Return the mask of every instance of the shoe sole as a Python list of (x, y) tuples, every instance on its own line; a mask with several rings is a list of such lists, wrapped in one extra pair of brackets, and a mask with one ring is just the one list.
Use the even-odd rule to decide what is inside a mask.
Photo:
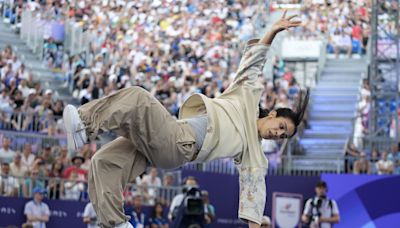
[(71, 105), (67, 105), (64, 110), (63, 115), (64, 124), (67, 134), (67, 139), (68, 149), (77, 151), (78, 150), (77, 139), (74, 138), (74, 133), (76, 130), (72, 124), (73, 121), (72, 118), (75, 115), (76, 109), (75, 107)]

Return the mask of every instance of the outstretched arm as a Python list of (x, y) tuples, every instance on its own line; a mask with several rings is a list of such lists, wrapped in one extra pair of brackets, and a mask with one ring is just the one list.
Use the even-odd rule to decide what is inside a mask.
[(287, 9), (283, 14), (281, 18), (281, 19), (274, 23), (271, 30), (265, 34), (261, 40), (259, 40), (259, 43), (267, 45), (271, 45), (273, 40), (278, 33), (284, 30), (294, 27), (300, 26), (301, 22), (302, 21), (292, 21), (293, 18), (297, 16), (298, 15), (294, 15), (287, 17), (286, 18), (287, 11)]
[(286, 11), (279, 20), (275, 22), (270, 31), (266, 32), (262, 39), (255, 39), (248, 41), (247, 45), (245, 48), (239, 67), (238, 71), (234, 80), (234, 83), (239, 84), (245, 83), (246, 84), (253, 85), (258, 81), (258, 76), (262, 74), (262, 69), (264, 66), (266, 59), (266, 54), (270, 45), (277, 34), (282, 31), (289, 28), (300, 26), (301, 21), (291, 21), (297, 15), (286, 17)]

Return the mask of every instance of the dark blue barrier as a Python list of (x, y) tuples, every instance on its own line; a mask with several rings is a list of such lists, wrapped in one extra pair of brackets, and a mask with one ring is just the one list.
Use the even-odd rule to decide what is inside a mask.
[[(217, 220), (213, 227), (223, 228), (234, 227), (245, 227), (247, 226), (237, 219), (239, 187), (238, 176), (234, 175), (213, 174), (193, 171), (184, 171), (183, 176), (187, 176), (191, 175), (197, 178), (202, 189), (208, 189), (211, 203), (215, 206), (217, 214)], [(310, 177), (272, 176), (266, 178), (267, 188), (267, 194), (268, 198), (266, 208), (266, 214), (271, 216), (272, 198), (272, 192), (282, 192), (301, 193), (305, 198), (313, 196), (313, 192), (314, 186), (319, 177)], [(47, 227), (58, 227), (63, 228), (72, 227), (76, 228), (85, 227), (82, 221), (82, 214), (86, 203), (69, 201), (65, 201), (45, 200), (51, 210), (51, 216)], [(8, 198), (0, 197), (0, 227), (10, 225), (17, 225), (18, 227), (27, 220), (23, 214), (24, 206), (28, 199), (18, 198)], [(143, 208), (147, 211), (152, 210), (149, 208)]]
[[(213, 204), (216, 210), (217, 220), (214, 227), (222, 228), (235, 227), (248, 227), (238, 220), (239, 181), (238, 176), (236, 175), (228, 175), (184, 170), (182, 174), (183, 177), (190, 176), (195, 176), (197, 179), (201, 189), (204, 189), (208, 191), (211, 204)], [(314, 186), (320, 178), (317, 176), (266, 176), (267, 196), (267, 201), (265, 214), (271, 216), (272, 204), (272, 192), (285, 192), (302, 194), (305, 199), (314, 196)]]
[[(400, 176), (354, 175), (322, 175), (322, 179), (327, 181), (329, 189), (328, 196), (336, 200), (338, 204), (341, 217), (341, 222), (334, 227), (400, 227)], [(213, 227), (221, 228), (236, 227), (247, 227), (237, 219), (239, 186), (238, 181), (238, 176), (232, 175), (213, 174), (190, 171), (184, 171), (182, 176), (187, 176), (191, 175), (197, 178), (201, 188), (208, 190), (211, 203), (216, 207), (217, 219)], [(272, 200), (272, 192), (285, 192), (302, 194), (304, 199), (306, 199), (314, 196), (314, 187), (319, 178), (318, 176), (312, 177), (290, 176), (269, 176), (266, 178), (267, 188), (267, 197), (266, 214), (271, 216)], [(85, 227), (82, 221), (82, 214), (86, 203), (67, 201), (61, 201), (45, 200), (51, 210), (51, 216), (47, 227), (73, 228)], [(19, 226), (26, 221), (23, 211), (25, 203), (29, 199), (17, 198), (10, 198), (0, 197), (0, 227), (11, 225)], [(146, 212), (150, 209), (146, 207)]]
[[(44, 200), (45, 203), (47, 203), (50, 209), (51, 215), (48, 223), (46, 224), (48, 228), (72, 228), (70, 227), (79, 228), (83, 228), (87, 227), (83, 222), (83, 212), (87, 202), (68, 201), (56, 200)], [(32, 199), (9, 197), (0, 197), (0, 228), (7, 226), (14, 226), (21, 227), (22, 224), (26, 222), (26, 218), (24, 214), (24, 209), (25, 203)], [(149, 215), (150, 215), (152, 208), (150, 207), (143, 207), (142, 210)]]
[[(86, 227), (82, 220), (82, 216), (84, 208), (86, 204), (82, 202), (53, 200), (45, 200), (49, 207), (51, 212), (50, 220), (47, 224), (47, 227), (65, 227), (65, 228), (69, 227), (82, 228)], [(26, 218), (24, 214), (23, 215), (25, 203), (31, 199), (8, 197), (0, 197), (0, 227), (12, 225), (19, 227), (26, 222)]]

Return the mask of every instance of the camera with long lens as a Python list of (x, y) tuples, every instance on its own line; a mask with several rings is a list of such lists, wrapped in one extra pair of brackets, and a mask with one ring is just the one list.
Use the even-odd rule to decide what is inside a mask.
[(183, 200), (181, 204), (176, 211), (175, 216), (173, 223), (173, 228), (204, 228), (204, 207), (202, 198), (201, 193), (199, 189), (195, 187), (184, 187), (184, 196)]

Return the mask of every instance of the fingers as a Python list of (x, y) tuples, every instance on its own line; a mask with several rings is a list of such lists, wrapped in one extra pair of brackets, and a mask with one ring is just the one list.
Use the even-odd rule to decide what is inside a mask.
[(290, 23), (291, 25), (296, 24), (294, 25), (299, 25), (303, 22), (301, 21), (291, 21)]
[(290, 20), (298, 16), (297, 13), (296, 15), (292, 15), (287, 18), (287, 20)]
[(301, 21), (297, 21), (295, 22), (291, 22), (289, 26), (288, 25), (289, 28), (294, 27), (296, 27), (300, 26), (302, 22)]
[(288, 10), (285, 10), (282, 16), (282, 20), (283, 19), (286, 17), (287, 11)]

